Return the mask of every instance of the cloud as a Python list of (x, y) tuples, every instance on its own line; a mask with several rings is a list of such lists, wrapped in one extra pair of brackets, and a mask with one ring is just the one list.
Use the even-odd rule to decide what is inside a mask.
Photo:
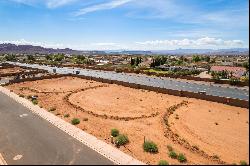
[(166, 47), (171, 48), (177, 48), (181, 47), (188, 48), (225, 48), (238, 47), (242, 47), (244, 46), (244, 42), (240, 40), (224, 40), (215, 38), (205, 37), (204, 38), (200, 38), (195, 40), (190, 39), (174, 40), (157, 40), (141, 42), (135, 42), (136, 45), (142, 46), (145, 48), (149, 47), (154, 48), (162, 48)]
[(48, 8), (55, 8), (65, 5), (70, 4), (77, 1), (78, 0), (47, 0), (46, 4)]
[(9, 0), (17, 3), (28, 5), (31, 6), (41, 5), (45, 5), (47, 8), (51, 8), (51, 9), (59, 7), (66, 5), (71, 4), (79, 0)]
[(128, 3), (134, 0), (115, 0), (105, 3), (95, 5), (80, 9), (80, 10), (74, 13), (75, 16), (78, 16), (93, 12), (103, 10), (113, 9)]

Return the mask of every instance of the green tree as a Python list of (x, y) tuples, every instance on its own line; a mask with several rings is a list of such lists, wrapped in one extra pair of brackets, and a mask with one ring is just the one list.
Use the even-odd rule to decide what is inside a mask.
[(201, 61), (201, 59), (198, 55), (194, 55), (192, 58), (193, 62), (197, 62)]

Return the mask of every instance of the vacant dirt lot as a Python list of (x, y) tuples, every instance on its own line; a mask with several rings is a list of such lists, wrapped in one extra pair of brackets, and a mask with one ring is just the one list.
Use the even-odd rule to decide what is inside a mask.
[(0, 69), (0, 75), (3, 74), (8, 74), (19, 73), (24, 71), (26, 70), (20, 67), (11, 67), (13, 68)]
[[(75, 117), (80, 119), (81, 122), (78, 127), (106, 142), (110, 144), (110, 130), (115, 127), (122, 133), (126, 134), (130, 141), (127, 145), (120, 147), (121, 150), (142, 161), (149, 164), (157, 164), (159, 160), (166, 160), (171, 164), (181, 164), (175, 159), (171, 159), (168, 155), (167, 145), (171, 145), (177, 153), (184, 153), (187, 158), (189, 164), (217, 164), (221, 162), (232, 163), (239, 163), (240, 159), (248, 162), (249, 121), (248, 117), (249, 113), (247, 109), (239, 108), (206, 101), (173, 96), (144, 90), (140, 90), (111, 84), (105, 84), (93, 81), (70, 77), (62, 77), (62, 78), (42, 80), (9, 85), (8, 88), (18, 94), (22, 94), (26, 97), (30, 95), (38, 95), (38, 105), (48, 110), (55, 109), (52, 113), (69, 122)], [(145, 137), (148, 140), (152, 140), (158, 145), (159, 153), (153, 154), (144, 152), (142, 146)], [(173, 110), (173, 114), (167, 115), (169, 127), (166, 127), (166, 121), (162, 120), (166, 117), (166, 112)], [(196, 151), (192, 150), (192, 146), (198, 147)], [(184, 100), (188, 103), (181, 104)], [(217, 156), (214, 160), (211, 156)]]

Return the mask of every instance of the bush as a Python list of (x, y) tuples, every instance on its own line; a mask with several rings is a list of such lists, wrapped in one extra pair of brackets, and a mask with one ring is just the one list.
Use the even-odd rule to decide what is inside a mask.
[(74, 125), (76, 125), (80, 123), (80, 120), (76, 118), (75, 118), (70, 122)]
[(115, 141), (115, 144), (118, 145), (118, 146), (127, 144), (129, 141), (128, 137), (125, 135), (122, 134), (118, 136)]
[(230, 78), (229, 81), (230, 85), (238, 85), (240, 82), (240, 80), (236, 78)]
[(64, 117), (67, 118), (71, 116), (69, 114), (65, 114)]
[(39, 102), (35, 99), (31, 101), (33, 102), (32, 103), (35, 105), (39, 104), (37, 103)]
[(186, 162), (187, 160), (184, 154), (180, 153), (177, 158), (179, 162)]
[(26, 97), (22, 94), (21, 94), (18, 96), (23, 98)]
[(111, 134), (113, 137), (117, 137), (119, 134), (119, 130), (114, 128), (115, 129), (111, 129)]
[(165, 160), (160, 160), (158, 164), (159, 165), (169, 165), (169, 163)]
[(175, 159), (177, 158), (177, 153), (173, 151), (170, 151), (169, 153), (169, 157)]
[(240, 161), (240, 165), (248, 165), (246, 161)]
[(156, 144), (154, 142), (150, 141), (145, 141), (145, 144), (144, 142), (143, 147), (144, 151), (152, 153), (157, 153), (158, 152), (158, 148)]

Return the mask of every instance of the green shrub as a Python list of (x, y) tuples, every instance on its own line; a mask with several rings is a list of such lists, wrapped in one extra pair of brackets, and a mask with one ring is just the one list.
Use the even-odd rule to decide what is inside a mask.
[(125, 135), (122, 134), (118, 136), (117, 137), (115, 140), (115, 144), (118, 145), (118, 146), (127, 144), (129, 141), (128, 137)]
[(184, 154), (180, 153), (177, 158), (179, 162), (186, 162), (187, 160)]
[(177, 153), (173, 151), (170, 151), (169, 153), (169, 157), (175, 159), (177, 158)]
[(64, 117), (67, 118), (71, 116), (69, 114), (65, 114)]
[(75, 118), (70, 122), (74, 125), (76, 125), (80, 123), (80, 120), (76, 118)]
[(145, 141), (145, 144), (144, 142), (143, 147), (144, 151), (152, 153), (157, 153), (158, 152), (158, 148), (156, 144), (154, 142), (150, 141)]
[(114, 128), (112, 129), (111, 130), (111, 134), (113, 137), (117, 137), (119, 134), (119, 130)]
[(246, 161), (240, 161), (240, 165), (248, 165)]
[(32, 103), (35, 105), (39, 104), (38, 103), (38, 100), (34, 99), (33, 101), (32, 99)]
[(159, 165), (169, 165), (169, 163), (165, 160), (160, 160), (158, 164)]

